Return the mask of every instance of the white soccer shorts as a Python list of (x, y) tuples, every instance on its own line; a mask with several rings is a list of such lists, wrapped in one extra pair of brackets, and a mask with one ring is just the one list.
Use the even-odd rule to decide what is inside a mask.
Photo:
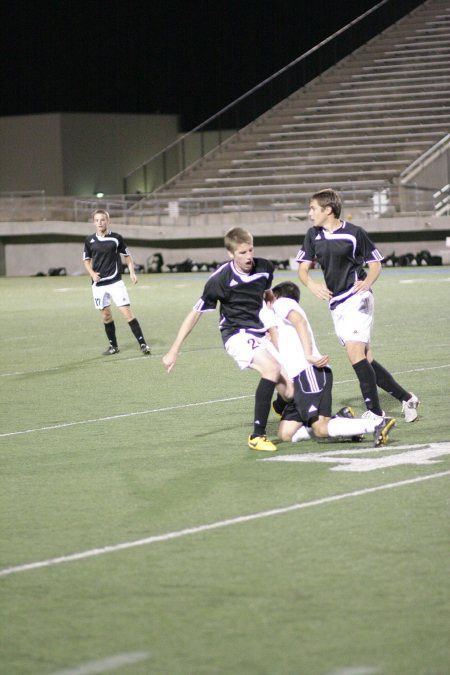
[(337, 306), (331, 313), (333, 320), (335, 331), (343, 346), (348, 341), (362, 342), (370, 345), (372, 328), (374, 316), (374, 299), (372, 291), (368, 291), (358, 295), (353, 295), (348, 299)]
[(233, 335), (228, 339), (224, 346), (226, 351), (236, 362), (240, 369), (249, 368), (258, 350), (264, 349), (268, 351), (280, 362), (279, 354), (269, 339), (263, 335), (261, 336), (256, 336), (242, 329), (240, 332)]
[(95, 307), (100, 310), (111, 305), (111, 299), (117, 307), (131, 305), (126, 287), (123, 281), (121, 280), (114, 283), (100, 286), (93, 284), (92, 287), (93, 296)]

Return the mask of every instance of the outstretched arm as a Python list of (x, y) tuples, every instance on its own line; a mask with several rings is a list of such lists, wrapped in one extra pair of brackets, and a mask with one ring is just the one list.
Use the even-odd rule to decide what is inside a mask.
[(329, 301), (331, 299), (332, 295), (331, 291), (328, 289), (324, 283), (318, 283), (312, 280), (309, 273), (312, 266), (312, 262), (307, 261), (299, 264), (298, 273), (299, 278), (303, 285), (305, 285), (317, 298)]
[(178, 353), (184, 341), (191, 332), (201, 317), (201, 313), (193, 309), (185, 318), (181, 325), (174, 341), (168, 352), (162, 358), (165, 367), (169, 373), (175, 365)]

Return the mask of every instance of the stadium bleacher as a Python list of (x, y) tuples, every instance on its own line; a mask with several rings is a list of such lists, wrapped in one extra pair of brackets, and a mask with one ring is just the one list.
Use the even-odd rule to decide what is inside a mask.
[[(403, 198), (400, 177), (424, 152), (438, 143), (450, 130), (450, 7), (446, 0), (429, 0), (225, 141), (216, 149), (147, 196), (135, 209), (150, 215), (175, 202), (185, 213), (268, 210), (304, 209), (312, 188), (331, 184), (342, 193), (348, 206), (370, 212), (373, 208), (373, 196), (386, 189), (391, 214), (408, 211), (408, 199)], [(424, 211), (431, 205), (429, 195), (424, 194)], [(418, 211), (416, 203), (410, 211)]]

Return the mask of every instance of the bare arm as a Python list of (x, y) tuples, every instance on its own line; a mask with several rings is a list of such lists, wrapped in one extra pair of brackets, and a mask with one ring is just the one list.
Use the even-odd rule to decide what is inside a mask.
[(184, 341), (191, 332), (201, 317), (201, 313), (193, 309), (184, 319), (181, 325), (174, 341), (168, 352), (162, 358), (165, 367), (169, 373), (175, 365), (178, 353)]
[(324, 283), (320, 283), (313, 281), (309, 273), (312, 266), (312, 262), (303, 262), (299, 264), (298, 273), (299, 278), (303, 285), (307, 287), (315, 296), (321, 299), (329, 301), (331, 299), (332, 295), (331, 291), (328, 289)]
[(382, 268), (381, 262), (376, 261), (374, 262), (370, 262), (368, 271), (366, 279), (356, 281), (353, 287), (353, 294), (360, 294), (370, 290), (372, 286), (376, 281), (380, 275)]
[(133, 284), (136, 284), (138, 280), (135, 272), (134, 265), (134, 261), (131, 255), (131, 254), (128, 255), (123, 257), (128, 267), (130, 275), (130, 278)]
[(278, 340), (278, 332), (277, 327), (273, 326), (268, 329), (268, 333), (270, 337), (270, 339), (275, 348), (279, 351)]
[(87, 272), (90, 276), (94, 282), (95, 282), (99, 281), (101, 277), (99, 273), (94, 271), (92, 266), (92, 262), (91, 259), (87, 259), (82, 262), (84, 262), (84, 266)]
[(301, 342), (306, 359), (312, 364), (322, 368), (329, 363), (329, 356), (324, 356), (316, 357), (312, 355), (313, 347), (310, 332), (309, 332), (307, 323), (303, 316), (293, 309), (288, 313), (287, 318), (295, 328)]

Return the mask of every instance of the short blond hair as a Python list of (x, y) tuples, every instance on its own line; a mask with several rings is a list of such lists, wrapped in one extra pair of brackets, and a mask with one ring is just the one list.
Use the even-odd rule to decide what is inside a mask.
[(102, 214), (106, 216), (108, 220), (110, 220), (110, 216), (108, 211), (104, 209), (99, 208), (95, 210), (94, 210), (92, 214), (92, 220), (94, 219), (96, 215), (101, 214)]
[(224, 242), (225, 248), (229, 251), (233, 253), (238, 247), (240, 245), (244, 243), (247, 244), (253, 244), (253, 238), (252, 234), (245, 229), (241, 227), (233, 227), (227, 231), (224, 238)]

